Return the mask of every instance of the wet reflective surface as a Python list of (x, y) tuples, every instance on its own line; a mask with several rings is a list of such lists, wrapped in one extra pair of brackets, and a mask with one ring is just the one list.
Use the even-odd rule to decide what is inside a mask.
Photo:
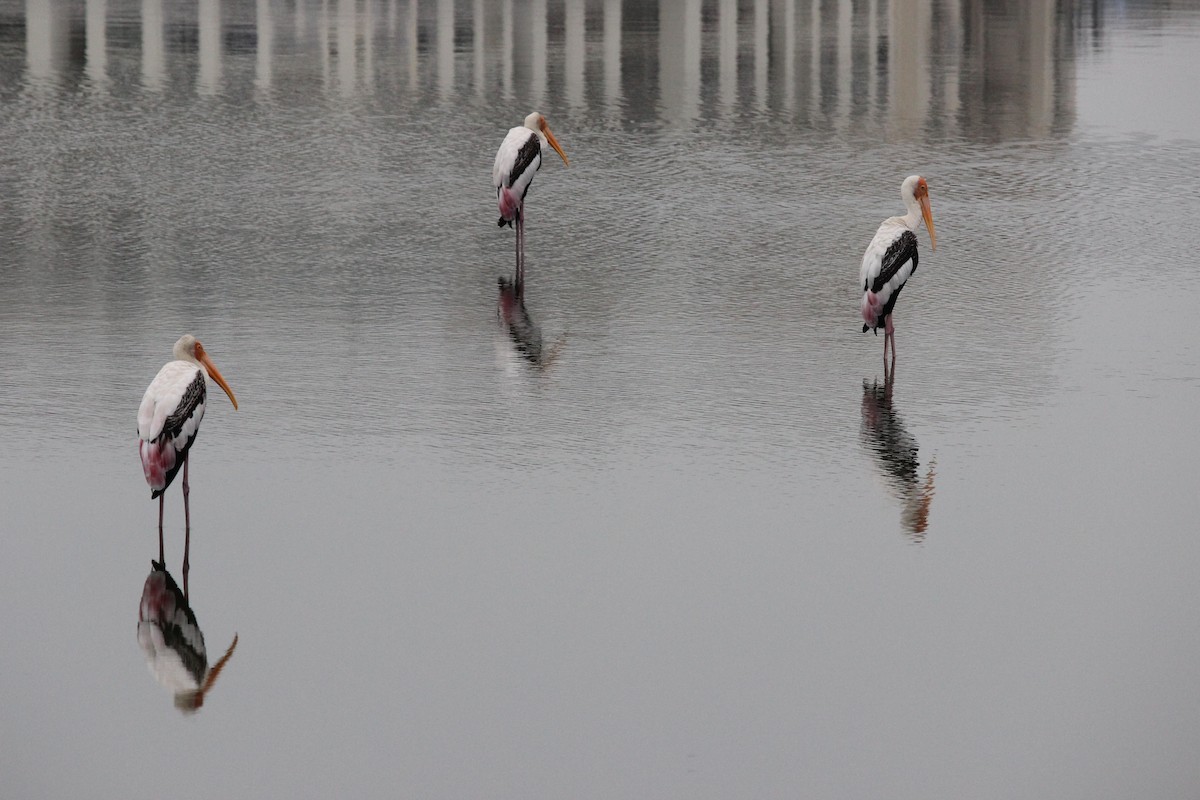
[[(1200, 114), (1189, 98), (1200, 49), (1200, 14), (1187, 3), (1072, 3), (515, 0), (511, 2), (0, 1), (0, 529), (0, 605), (7, 613), (0, 676), (0, 796), (248, 796), (599, 797), (1181, 797), (1200, 785), (1196, 543), (1200, 343), (1191, 329)], [(143, 390), (186, 331), (216, 352), (241, 406), (212, 402), (191, 459), (191, 602), (216, 648), (238, 633), (237, 651), (200, 713), (182, 719), (145, 671), (130, 595), (157, 550), (156, 511), (137, 465), (135, 415)], [(862, 252), (881, 219), (901, 211), (897, 187), (910, 172), (928, 177), (939, 237), (896, 307), (897, 371), (884, 375), (881, 338), (861, 334), (856, 281)], [(497, 228), (489, 168), (503, 133), (534, 109), (545, 111), (572, 164), (545, 162), (529, 195), (524, 293), (512, 286), (513, 232)], [(183, 556), (181, 496), (167, 492), (167, 565)]]

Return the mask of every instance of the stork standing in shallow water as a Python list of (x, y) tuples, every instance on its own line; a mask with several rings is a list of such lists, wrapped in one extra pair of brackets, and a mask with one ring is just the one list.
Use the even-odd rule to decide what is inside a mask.
[(884, 356), (886, 362), (889, 340), (894, 361), (896, 355), (892, 314), (900, 292), (918, 265), (917, 239), (915, 233), (923, 219), (930, 237), (932, 248), (936, 250), (936, 238), (927, 183), (923, 176), (911, 175), (904, 180), (901, 186), (901, 194), (907, 209), (906, 215), (888, 218), (879, 227), (864, 255), (860, 272), (860, 283), (864, 292), (861, 308), (864, 324), (862, 330), (885, 328)]
[(145, 477), (152, 490), (152, 499), (159, 498), (159, 562), (163, 563), (163, 519), (164, 493), (182, 466), (183, 472), (182, 488), (185, 512), (185, 549), (182, 572), (185, 596), (187, 591), (190, 541), (190, 523), (188, 469), (188, 457), (206, 407), (207, 379), (211, 378), (226, 392), (236, 411), (237, 403), (235, 396), (199, 341), (189, 334), (179, 339), (173, 347), (174, 359), (162, 367), (145, 392), (137, 414), (140, 455)]
[(553, 148), (569, 167), (569, 162), (563, 150), (555, 138), (541, 113), (533, 112), (527, 116), (522, 126), (510, 129), (497, 152), (493, 169), (493, 179), (496, 190), (500, 217), (498, 221), (499, 226), (508, 225), (516, 228), (516, 280), (519, 285), (524, 285), (524, 199), (535, 174), (540, 166), (543, 152), (547, 145)]

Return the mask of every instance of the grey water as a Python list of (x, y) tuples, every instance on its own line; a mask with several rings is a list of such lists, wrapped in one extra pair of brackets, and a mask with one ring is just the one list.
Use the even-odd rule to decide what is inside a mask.
[[(914, 0), (197, 0), (2, 0), (0, 33), (0, 796), (13, 798), (246, 797), (615, 798), (1180, 798), (1200, 792), (1199, 628), (1200, 338), (1195, 330), (1195, 228), (1200, 205), (1200, 8), (1185, 2)], [(143, 392), (183, 332), (197, 335), (238, 395), (239, 411), (215, 390), (191, 457), (191, 603), (214, 661), (237, 632), (240, 643), (198, 714), (183, 716), (147, 669), (136, 639), (137, 603), (157, 549), (156, 512), (137, 459), (136, 411)], [(897, 187), (912, 172), (928, 178), (939, 248), (920, 232), (921, 265), (896, 307), (897, 366), (885, 373), (881, 338), (862, 333), (857, 280), (862, 252), (880, 221), (902, 210)], [(498, 228), (490, 171), (499, 140), (531, 110), (543, 111), (571, 162), (546, 159), (527, 199), (527, 286), (513, 295), (513, 231)], [(178, 482), (166, 495), (166, 566), (178, 578), (185, 531)]]

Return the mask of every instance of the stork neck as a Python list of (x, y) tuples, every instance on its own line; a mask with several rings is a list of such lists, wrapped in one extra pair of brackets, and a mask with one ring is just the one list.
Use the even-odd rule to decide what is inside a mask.
[(920, 227), (923, 218), (920, 206), (916, 198), (906, 199), (907, 213), (901, 218), (907, 227), (914, 231)]
[(204, 365), (194, 356), (186, 351), (178, 355), (177, 360), (182, 361), (199, 369), (202, 374), (204, 375), (206, 380), (210, 378)]

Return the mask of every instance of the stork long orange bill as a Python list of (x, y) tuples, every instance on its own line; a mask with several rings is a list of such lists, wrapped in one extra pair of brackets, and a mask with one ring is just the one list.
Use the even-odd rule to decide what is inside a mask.
[(561, 157), (565, 165), (569, 166), (569, 161), (562, 148), (557, 141), (543, 117), (540, 122), (541, 132), (545, 135), (548, 142), (551, 146)]
[(199, 342), (197, 342), (195, 348), (197, 360), (203, 365), (208, 374), (225, 392), (231, 401), (233, 407), (237, 410), (238, 404), (235, 396), (228, 384)]

